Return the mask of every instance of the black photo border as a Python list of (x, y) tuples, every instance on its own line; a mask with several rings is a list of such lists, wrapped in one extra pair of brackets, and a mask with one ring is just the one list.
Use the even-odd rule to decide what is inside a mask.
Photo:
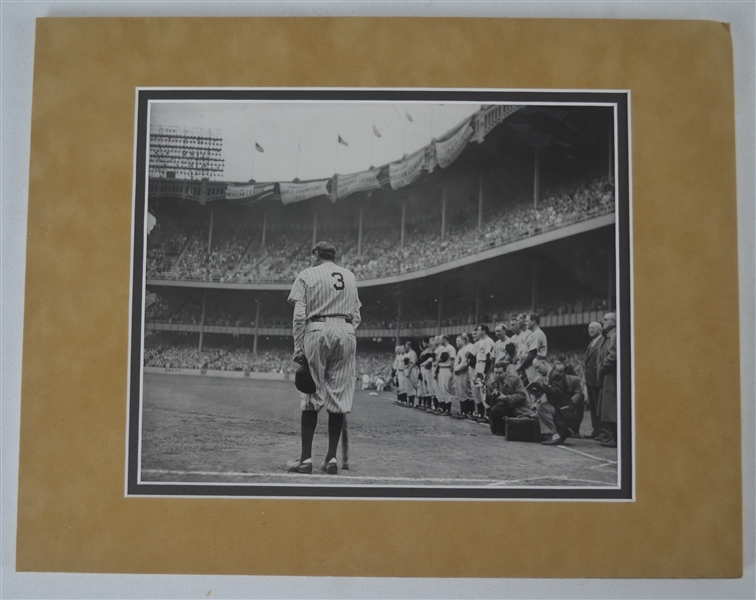
[[(634, 501), (634, 427), (631, 258), (630, 131), (630, 91), (545, 91), (386, 89), (220, 89), (146, 88), (137, 90), (136, 130), (131, 303), (127, 445), (126, 460), (126, 496), (277, 498), (303, 499), (310, 498), (338, 499), (521, 500)], [(149, 102), (157, 100), (168, 101), (192, 100), (209, 102), (222, 100), (279, 101), (327, 101), (466, 102), (484, 104), (506, 103), (591, 104), (614, 104), (616, 113), (616, 229), (618, 236), (616, 242), (618, 323), (620, 394), (619, 399), (620, 429), (618, 452), (619, 486), (607, 489), (559, 487), (529, 488), (422, 487), (330, 486), (291, 486), (285, 485), (188, 483), (184, 484), (139, 483), (139, 432), (141, 402), (144, 293), (144, 238)]]

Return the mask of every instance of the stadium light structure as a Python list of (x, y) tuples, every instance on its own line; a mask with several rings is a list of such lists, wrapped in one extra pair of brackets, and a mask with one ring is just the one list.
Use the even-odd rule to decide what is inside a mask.
[(221, 130), (154, 125), (150, 127), (149, 178), (171, 178), (197, 180), (205, 179), (214, 180), (222, 179), (224, 172), (224, 160), (221, 156), (223, 141)]

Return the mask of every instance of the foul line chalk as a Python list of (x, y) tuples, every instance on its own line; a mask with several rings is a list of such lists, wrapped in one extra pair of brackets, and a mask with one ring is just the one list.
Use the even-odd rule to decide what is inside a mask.
[(610, 464), (617, 464), (617, 461), (601, 458), (594, 455), (588, 453), (582, 452), (573, 448), (567, 447), (563, 445), (557, 445), (556, 447), (560, 449), (578, 454), (585, 457), (591, 458), (598, 461)]

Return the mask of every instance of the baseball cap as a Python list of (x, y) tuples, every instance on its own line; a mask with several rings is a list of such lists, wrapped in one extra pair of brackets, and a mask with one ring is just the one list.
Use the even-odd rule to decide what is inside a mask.
[(316, 392), (316, 386), (307, 365), (300, 365), (295, 374), (295, 387), (301, 392), (307, 394), (312, 394)]
[(318, 242), (313, 248), (311, 252), (317, 252), (319, 256), (323, 259), (328, 260), (334, 260), (336, 255), (336, 251), (335, 247), (331, 244), (325, 241)]

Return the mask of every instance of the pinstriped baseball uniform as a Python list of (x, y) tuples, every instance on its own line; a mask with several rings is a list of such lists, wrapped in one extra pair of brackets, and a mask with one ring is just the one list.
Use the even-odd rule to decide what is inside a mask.
[[(487, 360), (492, 354), (494, 345), (494, 341), (489, 337), (485, 337), (484, 339), (480, 339), (474, 346), (476, 354), (476, 359), (475, 374), (482, 374), (485, 382), (487, 378), (486, 368)], [(482, 388), (473, 386), (473, 393), (476, 403), (485, 403), (485, 395)]]
[(465, 368), (468, 363), (468, 354), (473, 353), (474, 351), (473, 345), (468, 343), (461, 348), (458, 352), (455, 361), (455, 371), (461, 369), (460, 373), (454, 373), (454, 379), (457, 398), (462, 402), (473, 399), (471, 384), (469, 376), (469, 367)]
[(403, 359), (405, 355), (402, 353), (396, 355), (393, 367), (396, 372), (397, 382), (397, 391), (400, 395), (406, 393), (406, 387), (404, 367)]
[(355, 330), (361, 322), (360, 307), (355, 277), (350, 271), (331, 262), (324, 262), (316, 266), (305, 269), (297, 276), (287, 301), (294, 306), (293, 332), (295, 352), (302, 350), (308, 362), (310, 371), (316, 386), (316, 392), (303, 398), (302, 410), (320, 410), (324, 405), (329, 412), (346, 413), (351, 412), (356, 374), (356, 343)]
[(494, 365), (498, 362), (506, 360), (507, 356), (505, 348), (508, 343), (510, 343), (510, 338), (506, 337), (502, 340), (498, 339), (494, 342), (493, 351), (494, 358), (493, 359), (493, 363)]
[(411, 349), (403, 356), (409, 358), (409, 363), (405, 365), (403, 359), (401, 367), (403, 369), (405, 378), (405, 389), (408, 396), (416, 396), (418, 393), (418, 378), (419, 370), (417, 365), (418, 359), (416, 352)]
[(447, 353), (449, 357), (446, 361), (441, 361), (439, 356), (438, 393), (438, 400), (441, 402), (451, 402), (455, 399), (455, 394), (452, 369), (456, 358), (456, 349), (449, 343), (440, 347), (441, 353)]
[(420, 396), (433, 396), (433, 390), (431, 382), (433, 378), (432, 360), (433, 356), (432, 351), (425, 349), (421, 356), (421, 364), (422, 384), (420, 390)]

